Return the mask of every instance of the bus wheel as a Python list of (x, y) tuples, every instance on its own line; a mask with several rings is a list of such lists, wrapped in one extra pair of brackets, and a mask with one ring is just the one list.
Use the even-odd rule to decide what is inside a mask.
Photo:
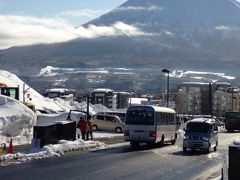
[(135, 141), (130, 141), (131, 146), (134, 148), (140, 147), (139, 146), (140, 143)]
[(209, 142), (209, 146), (207, 150), (206, 148), (206, 153), (209, 153), (211, 150), (211, 144)]
[(116, 133), (121, 133), (122, 131), (123, 130), (119, 127), (118, 126), (115, 130)]
[(155, 146), (155, 142), (150, 142), (146, 143), (146, 144), (151, 147), (154, 146)]
[(176, 139), (175, 139), (171, 141), (171, 144), (174, 145), (176, 144)]
[(187, 148), (185, 147), (183, 147), (183, 152), (186, 153), (187, 152)]
[(175, 145), (177, 138), (177, 134), (175, 134), (175, 137), (171, 142), (172, 145)]
[(159, 144), (161, 145), (159, 146), (163, 146), (164, 142), (164, 135), (162, 135), (161, 140)]
[(97, 125), (93, 125), (93, 131), (99, 130), (98, 129)]

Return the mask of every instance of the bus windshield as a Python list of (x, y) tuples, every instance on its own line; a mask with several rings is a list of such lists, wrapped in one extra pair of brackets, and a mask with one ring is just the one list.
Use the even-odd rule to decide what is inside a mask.
[(126, 122), (124, 123), (128, 124), (132, 124), (147, 125), (153, 125), (154, 123), (154, 113), (153, 111), (149, 111), (143, 110), (145, 111), (131, 110), (133, 111), (128, 111), (126, 117)]

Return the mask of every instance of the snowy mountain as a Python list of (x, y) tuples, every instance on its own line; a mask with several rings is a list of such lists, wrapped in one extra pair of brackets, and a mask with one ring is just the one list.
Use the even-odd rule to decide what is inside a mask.
[(117, 21), (123, 22), (127, 24), (134, 24), (145, 25), (146, 29), (150, 29), (148, 25), (159, 25), (160, 28), (167, 27), (176, 27), (179, 29), (185, 28), (208, 27), (213, 27), (223, 25), (238, 26), (240, 23), (239, 17), (240, 13), (239, 11), (240, 5), (239, 1), (231, 0), (170, 0), (129, 0), (121, 6), (116, 8), (111, 12), (87, 24), (93, 24), (98, 25), (102, 24), (106, 25), (108, 24), (112, 24)]
[[(0, 51), (0, 62), (1, 68), (14, 72), (21, 76), (28, 82), (34, 83), (34, 87), (39, 88), (41, 84), (48, 86), (55, 84), (50, 82), (56, 81), (59, 77), (45, 78), (41, 76), (35, 77), (40, 73), (41, 69), (50, 66), (60, 68), (100, 68), (104, 67), (123, 68), (154, 68), (158, 67), (160, 72), (161, 68), (175, 69), (209, 71), (228, 73), (234, 73), (228, 75), (236, 75), (237, 69), (240, 65), (239, 56), (240, 58), (240, 3), (235, 0), (138, 0), (130, 0), (112, 11), (86, 24), (78, 29), (86, 28), (92, 32), (99, 28), (104, 31), (103, 35), (98, 32), (95, 36), (81, 37), (69, 42), (47, 45), (38, 45), (22, 47), (15, 47), (5, 50)], [(67, 80), (61, 81), (60, 85), (78, 89), (86, 87), (105, 86), (112, 86), (117, 81), (110, 81), (119, 77), (117, 74), (103, 79), (99, 79), (102, 83), (95, 84), (86, 82), (85, 76), (78, 73), (74, 76), (68, 74), (62, 73), (61, 79), (72, 79), (74, 83)], [(149, 84), (159, 80), (158, 75), (150, 78), (150, 80), (143, 78), (142, 88), (150, 87)], [(122, 84), (131, 81), (135, 76), (123, 76), (124, 82), (119, 83)], [(137, 74), (135, 78), (141, 78)], [(77, 81), (80, 77), (81, 81)], [(152, 83), (151, 87), (155, 87)]]

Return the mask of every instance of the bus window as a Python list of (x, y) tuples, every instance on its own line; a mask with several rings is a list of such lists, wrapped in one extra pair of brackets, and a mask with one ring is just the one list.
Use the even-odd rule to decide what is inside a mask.
[(168, 114), (166, 113), (161, 113), (162, 126), (163, 125), (167, 125), (168, 123)]
[(155, 112), (155, 116), (157, 125), (162, 125), (163, 123), (162, 119), (161, 118), (161, 113), (157, 112), (156, 114)]
[(127, 114), (126, 122), (124, 123), (129, 124), (134, 124), (149, 125), (153, 125), (154, 123), (154, 113), (151, 111), (128, 111)]
[(175, 122), (174, 114), (167, 114), (169, 115), (169, 119), (167, 120), (169, 120), (168, 123), (170, 124), (174, 124)]

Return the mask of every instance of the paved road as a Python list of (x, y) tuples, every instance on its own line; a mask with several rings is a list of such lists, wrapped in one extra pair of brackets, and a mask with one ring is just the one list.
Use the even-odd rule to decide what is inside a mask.
[(227, 148), (231, 141), (239, 137), (240, 133), (219, 133), (219, 146), (218, 151), (207, 154), (198, 151), (192, 152), (190, 151), (185, 154), (182, 153), (181, 140), (175, 145), (166, 145), (162, 147), (155, 147), (141, 146), (138, 150), (133, 149), (127, 144), (118, 147), (95, 151), (81, 153), (79, 152), (69, 153), (62, 157), (58, 158), (46, 159), (15, 165), (0, 168), (0, 179), (48, 179), (111, 179), (165, 179), (163, 180), (172, 179), (184, 180), (193, 179), (209, 179), (210, 177), (215, 178), (219, 176), (221, 169), (223, 156), (227, 155)]

